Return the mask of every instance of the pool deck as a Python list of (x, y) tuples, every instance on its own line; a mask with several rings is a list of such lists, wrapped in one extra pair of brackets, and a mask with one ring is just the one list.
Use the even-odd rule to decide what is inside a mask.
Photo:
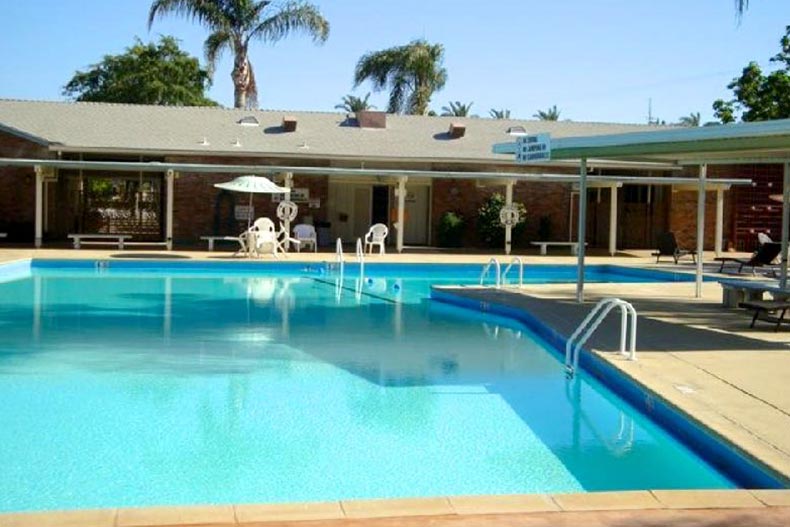
[[(721, 307), (721, 287), (715, 283), (704, 283), (702, 299), (693, 298), (693, 283), (663, 284), (586, 284), (587, 302), (582, 306), (573, 301), (575, 284), (529, 284), (520, 289), (457, 288), (452, 293), (491, 303), (501, 303), (526, 309), (561, 334), (569, 335), (599, 297), (616, 296), (632, 301), (639, 313), (638, 361), (630, 362), (606, 351), (615, 349), (620, 330), (613, 321), (606, 322), (590, 344), (608, 362), (787, 478), (790, 474), (790, 336), (786, 329), (776, 333), (768, 323), (749, 330), (750, 317), (742, 310)], [(494, 496), (341, 502), (318, 504), (129, 509), (0, 515), (1, 527), (94, 526), (265, 525), (336, 526), (372, 525), (377, 526), (414, 525), (450, 526), (485, 525), (653, 525), (790, 525), (790, 491), (735, 491), (648, 491), (547, 496)], [(0, 262), (29, 258), (83, 259), (112, 258), (228, 261), (231, 253), (196, 251), (135, 251), (2, 248)], [(369, 257), (368, 262), (482, 263), (493, 255), (412, 253)], [(645, 251), (614, 257), (589, 257), (589, 264), (632, 265), (649, 268), (693, 272), (692, 265), (655, 264)], [(526, 264), (575, 264), (575, 257), (522, 255)], [(334, 253), (292, 253), (281, 261), (334, 261)]]

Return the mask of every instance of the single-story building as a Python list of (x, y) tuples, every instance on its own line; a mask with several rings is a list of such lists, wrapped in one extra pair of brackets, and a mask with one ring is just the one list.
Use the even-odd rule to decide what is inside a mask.
[[(9, 242), (65, 242), (69, 233), (128, 233), (136, 240), (196, 246), (201, 236), (238, 234), (245, 224), (247, 197), (220, 190), (213, 185), (236, 176), (228, 167), (253, 167), (292, 187), (291, 200), (299, 205), (298, 221), (318, 225), (324, 243), (337, 237), (349, 242), (363, 235), (372, 223), (396, 224), (398, 213), (397, 187), (405, 187), (403, 244), (407, 246), (437, 246), (437, 227), (445, 212), (456, 212), (465, 219), (465, 246), (481, 246), (475, 226), (479, 207), (493, 192), (503, 193), (511, 180), (513, 199), (527, 209), (526, 224), (513, 241), (516, 248), (537, 240), (575, 240), (575, 185), (549, 177), (578, 172), (574, 163), (552, 161), (544, 164), (517, 165), (512, 156), (494, 153), (491, 146), (525, 134), (548, 133), (557, 138), (657, 130), (664, 127), (641, 125), (393, 115), (380, 112), (362, 112), (357, 116), (340, 113), (244, 110), (194, 107), (169, 107), (117, 104), (0, 100), (0, 159), (21, 161), (14, 166), (0, 161), (0, 232), (7, 232)], [(659, 232), (674, 231), (682, 244), (693, 244), (695, 234), (696, 188), (677, 185), (627, 183), (592, 185), (588, 192), (587, 241), (591, 247), (609, 247), (610, 206), (617, 205), (616, 248), (651, 248)], [(705, 245), (713, 249), (717, 202), (722, 208), (724, 245), (746, 251), (756, 244), (756, 232), (779, 233), (781, 210), (767, 198), (781, 188), (781, 165), (720, 165), (711, 167), (708, 178), (750, 178), (751, 187), (709, 187)], [(587, 161), (591, 175), (671, 178), (685, 173), (677, 167), (662, 164)], [(254, 198), (254, 216), (274, 216), (277, 197), (261, 195)], [(545, 174), (545, 179), (513, 180), (504, 176)]]

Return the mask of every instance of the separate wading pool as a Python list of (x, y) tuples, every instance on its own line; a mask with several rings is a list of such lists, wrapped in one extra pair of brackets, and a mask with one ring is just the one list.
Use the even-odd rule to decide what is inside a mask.
[[(558, 355), (524, 325), (429, 301), (431, 283), (477, 283), (481, 266), (366, 265), (366, 278), (358, 280), (356, 266), (346, 265), (343, 283), (328, 266), (297, 264), (180, 264), (157, 262), (34, 261), (0, 268), (0, 511), (190, 504), (316, 501), (359, 498), (680, 488), (732, 488), (743, 484), (720, 472), (585, 373), (567, 383)], [(670, 281), (689, 277), (606, 266), (590, 267), (588, 281)], [(574, 281), (576, 268), (529, 266), (524, 276), (531, 281)]]

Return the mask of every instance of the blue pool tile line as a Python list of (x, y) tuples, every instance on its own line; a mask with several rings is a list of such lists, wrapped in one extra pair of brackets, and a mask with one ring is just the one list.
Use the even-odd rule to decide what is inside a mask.
[[(790, 482), (783, 476), (751, 456), (650, 390), (603, 359), (585, 349), (579, 358), (580, 368), (591, 375), (688, 446), (704, 459), (732, 478), (741, 488), (759, 488), (782, 489), (790, 486)], [(432, 287), (430, 299), (464, 308), (507, 317), (521, 322), (550, 345), (550, 349), (564, 359), (565, 337), (530, 313), (520, 308), (468, 298)]]

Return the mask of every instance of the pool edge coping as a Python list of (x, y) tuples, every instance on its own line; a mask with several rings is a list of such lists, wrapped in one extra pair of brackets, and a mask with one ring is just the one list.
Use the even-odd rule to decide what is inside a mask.
[(649, 490), (563, 494), (530, 494), (457, 496), (289, 503), (176, 506), (159, 506), (131, 508), (82, 509), (59, 511), (22, 512), (0, 513), (0, 525), (8, 527), (64, 527), (78, 525), (82, 527), (169, 527), (181, 525), (249, 525), (271, 522), (354, 520), (379, 518), (467, 516), (607, 511), (633, 511), (653, 509), (675, 510), (710, 509), (753, 509), (790, 508), (790, 490), (760, 490), (733, 489), (729, 490)]

